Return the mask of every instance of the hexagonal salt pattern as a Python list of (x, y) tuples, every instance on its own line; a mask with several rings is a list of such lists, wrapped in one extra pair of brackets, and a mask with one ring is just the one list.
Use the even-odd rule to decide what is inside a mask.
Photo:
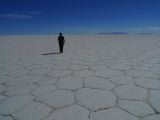
[(22, 84), (24, 85), (20, 85), (8, 88), (4, 93), (5, 95), (10, 96), (18, 95), (25, 94), (29, 94), (33, 89), (37, 87), (37, 85), (33, 84)]
[(74, 99), (74, 95), (73, 92), (69, 91), (61, 90), (57, 90), (55, 91), (51, 91), (43, 95), (37, 97), (37, 101), (41, 101), (41, 102), (50, 106), (53, 108), (58, 108), (63, 107), (74, 104), (75, 103)]
[(119, 86), (114, 90), (115, 94), (117, 94), (120, 99), (124, 99), (135, 100), (145, 101), (147, 99), (148, 93), (146, 89), (133, 85), (121, 85), (123, 86)]
[(0, 102), (5, 99), (5, 96), (4, 96), (0, 94)]
[(84, 81), (84, 85), (85, 87), (96, 88), (110, 90), (112, 90), (115, 86), (113, 83), (106, 79), (97, 77), (91, 77), (89, 78)]
[(8, 73), (7, 75), (13, 77), (18, 77), (27, 75), (29, 71), (24, 69), (19, 69), (21, 70), (17, 70), (9, 72)]
[(155, 109), (159, 112), (160, 112), (160, 90), (151, 90), (150, 93), (149, 98), (149, 102), (154, 108)]
[(93, 70), (99, 71), (100, 70), (106, 70), (109, 69), (105, 66), (100, 65), (102, 66), (99, 65), (94, 65), (96, 66), (91, 66), (90, 69)]
[(143, 78), (138, 78), (140, 79), (135, 79), (136, 84), (145, 88), (150, 89), (160, 89), (160, 81), (155, 79)]
[(35, 75), (44, 75), (49, 72), (50, 69), (34, 69), (28, 74)]
[(80, 71), (75, 71), (73, 74), (73, 76), (78, 77), (84, 78), (91, 77), (93, 74), (93, 72), (89, 70), (78, 70)]
[(86, 107), (91, 110), (97, 110), (107, 108), (112, 107), (116, 105), (116, 97), (112, 92), (103, 90), (95, 89), (87, 88), (82, 89), (78, 90), (76, 94), (78, 103), (81, 105)]
[(78, 89), (83, 87), (83, 79), (76, 77), (67, 77), (60, 79), (58, 83), (57, 84), (60, 89), (74, 90)]
[(59, 54), (43, 55), (49, 51), (54, 52), (57, 48), (57, 36), (21, 36), (1, 37), (0, 35), (0, 120), (159, 120), (160, 118), (160, 73), (160, 42), (158, 37), (148, 36), (136, 36), (132, 37), (122, 36), (67, 36), (67, 43), (65, 46), (63, 54)]
[(142, 71), (138, 70), (129, 70), (125, 72), (127, 73), (127, 74), (133, 77), (140, 77), (151, 78), (155, 79), (159, 78), (159, 75), (152, 73), (153, 72), (144, 71), (140, 70)]
[(123, 75), (121, 76), (114, 76), (109, 79), (110, 80), (114, 83), (118, 85), (129, 84), (133, 84), (133, 78), (129, 76), (125, 76)]
[(35, 82), (39, 85), (52, 85), (56, 84), (58, 80), (56, 79), (58, 78), (48, 77), (44, 77), (44, 78), (38, 81)]
[(6, 88), (4, 85), (0, 84), (0, 93), (4, 92)]
[(50, 71), (47, 75), (53, 77), (63, 77), (70, 76), (72, 72), (71, 70), (52, 70), (54, 71)]
[(120, 70), (128, 70), (132, 67), (126, 64), (122, 63), (120, 64), (111, 65), (110, 68)]
[(38, 96), (46, 93), (52, 91), (56, 90), (58, 88), (54, 85), (42, 85), (33, 90), (32, 94)]
[(88, 111), (85, 109), (79, 106), (75, 105), (74, 105), (72, 106), (71, 106), (61, 109), (54, 111), (53, 112), (50, 116), (49, 116), (44, 120), (90, 120), (89, 117), (89, 111)]
[(72, 70), (83, 70), (88, 69), (88, 66), (80, 65), (72, 65), (68, 67)]
[(10, 114), (15, 112), (25, 105), (26, 104), (32, 101), (33, 99), (33, 97), (29, 95), (22, 95), (18, 96), (10, 97), (4, 100), (0, 103), (0, 113), (5, 114)]
[(110, 69), (103, 71), (96, 71), (95, 76), (106, 78), (108, 78), (119, 75), (123, 75), (123, 72), (116, 70), (108, 70)]
[(0, 115), (0, 120), (14, 120), (12, 118), (8, 116), (4, 116)]
[(31, 84), (36, 82), (42, 79), (44, 79), (44, 76), (37, 76), (25, 75), (27, 76), (18, 77), (10, 79), (4, 82), (5, 85), (9, 87), (15, 86), (23, 84), (26, 85), (27, 84)]
[(14, 114), (13, 115), (15, 119), (20, 120), (38, 120), (42, 119), (48, 115), (51, 110), (50, 108), (40, 103), (36, 102), (31, 102), (33, 103), (30, 103), (24, 106), (21, 110)]
[(143, 118), (142, 120), (159, 120), (160, 118), (160, 114), (156, 114), (158, 115), (151, 115)]
[(154, 114), (154, 111), (147, 103), (139, 101), (133, 101), (123, 100), (119, 100), (118, 102), (118, 106), (123, 109), (124, 109), (129, 112), (137, 116), (143, 117), (147, 115)]
[(112, 108), (96, 112), (93, 114), (93, 120), (107, 120), (105, 119), (112, 120), (140, 120), (140, 119), (134, 116), (133, 116), (126, 112), (120, 109), (115, 107), (116, 108)]

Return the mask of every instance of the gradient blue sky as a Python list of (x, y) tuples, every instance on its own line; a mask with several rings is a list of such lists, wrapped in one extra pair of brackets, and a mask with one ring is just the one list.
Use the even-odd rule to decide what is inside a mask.
[(62, 32), (68, 34), (98, 33), (101, 32), (117, 32), (140, 33), (160, 33), (160, 0), (0, 0), (0, 34), (55, 34), (61, 31)]

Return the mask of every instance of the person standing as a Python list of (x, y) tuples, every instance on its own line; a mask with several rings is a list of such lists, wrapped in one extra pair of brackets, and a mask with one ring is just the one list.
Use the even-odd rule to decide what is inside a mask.
[(59, 33), (58, 39), (59, 45), (59, 49), (60, 53), (63, 53), (63, 47), (65, 42), (64, 35), (63, 37), (62, 33)]

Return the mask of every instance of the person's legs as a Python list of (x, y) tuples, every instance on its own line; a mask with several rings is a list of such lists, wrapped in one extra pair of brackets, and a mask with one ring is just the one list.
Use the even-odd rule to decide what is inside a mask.
[(61, 47), (61, 53), (63, 53), (63, 48), (64, 44), (62, 44)]
[(59, 42), (59, 51), (61, 54), (61, 46)]
[(63, 48), (64, 44), (59, 44), (60, 49), (60, 53), (63, 53)]

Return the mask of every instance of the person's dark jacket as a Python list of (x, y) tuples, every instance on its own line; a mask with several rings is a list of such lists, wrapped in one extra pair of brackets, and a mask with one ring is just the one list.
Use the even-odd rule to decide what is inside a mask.
[(64, 44), (65, 42), (65, 40), (63, 36), (59, 36), (58, 38), (59, 44)]

